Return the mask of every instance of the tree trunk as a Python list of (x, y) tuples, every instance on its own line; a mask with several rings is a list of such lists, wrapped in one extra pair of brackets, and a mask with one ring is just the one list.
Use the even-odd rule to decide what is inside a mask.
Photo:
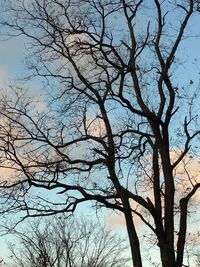
[(126, 210), (124, 213), (126, 224), (129, 241), (130, 245), (132, 258), (134, 267), (142, 267), (142, 262), (141, 258), (140, 247), (138, 238), (133, 220), (131, 211), (129, 202), (127, 199), (124, 204), (125, 207), (126, 205)]
[(160, 248), (161, 257), (162, 267), (176, 267), (176, 262), (174, 256), (174, 251), (169, 251), (171, 250), (167, 247), (166, 243), (162, 248), (162, 244)]

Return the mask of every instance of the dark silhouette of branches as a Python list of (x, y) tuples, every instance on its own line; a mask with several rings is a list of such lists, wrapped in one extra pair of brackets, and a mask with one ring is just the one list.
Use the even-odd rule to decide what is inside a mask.
[[(200, 186), (199, 180), (189, 174), (189, 167), (183, 161), (192, 155), (199, 156), (199, 147), (197, 143), (200, 132), (196, 100), (199, 100), (199, 88), (196, 89), (192, 79), (184, 87), (177, 71), (182, 62), (181, 45), (189, 33), (190, 23), (199, 11), (199, 1), (192, 0), (182, 1), (135, 1), (123, 0), (119, 1), (73, 0), (22, 0), (18, 1), (6, 0), (2, 9), (1, 26), (12, 36), (24, 35), (29, 41), (28, 48), (30, 52), (27, 61), (32, 76), (44, 77), (48, 94), (43, 112), (37, 112), (33, 101), (22, 90), (14, 89), (11, 97), (2, 95), (0, 105), (0, 168), (13, 170), (12, 176), (1, 182), (2, 214), (21, 212), (22, 218), (53, 215), (60, 213), (73, 213), (77, 207), (91, 201), (97, 208), (104, 207), (121, 212), (125, 219), (134, 267), (143, 267), (141, 252), (141, 241), (135, 221), (138, 216), (156, 238), (163, 267), (183, 267), (188, 221), (189, 205)], [(177, 173), (181, 166), (188, 170), (180, 177)], [(183, 188), (180, 192), (180, 183)]]

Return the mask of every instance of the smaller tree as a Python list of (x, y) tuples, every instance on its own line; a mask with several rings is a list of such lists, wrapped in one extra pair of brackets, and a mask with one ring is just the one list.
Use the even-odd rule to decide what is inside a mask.
[(118, 235), (112, 232), (97, 222), (87, 222), (83, 219), (79, 221), (71, 218), (65, 220), (58, 218), (49, 218), (45, 221), (41, 219), (28, 224), (25, 230), (14, 230), (14, 235), (16, 238), (16, 244), (9, 242), (9, 249), (11, 253), (10, 259), (11, 259), (10, 265), (16, 267), (20, 266), (21, 267), (112, 267), (127, 266), (129, 259), (127, 258), (125, 241), (121, 239)]

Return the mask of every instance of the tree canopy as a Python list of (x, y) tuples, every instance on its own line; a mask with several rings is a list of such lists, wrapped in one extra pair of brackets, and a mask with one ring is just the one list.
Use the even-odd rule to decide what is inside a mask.
[(99, 222), (97, 222), (82, 218), (77, 220), (73, 217), (68, 218), (67, 220), (59, 217), (36, 219), (19, 230), (13, 229), (12, 233), (14, 237), (9, 243), (10, 258), (8, 266), (23, 267), (113, 267), (128, 266), (129, 260), (127, 256), (127, 243), (118, 235), (110, 230)]

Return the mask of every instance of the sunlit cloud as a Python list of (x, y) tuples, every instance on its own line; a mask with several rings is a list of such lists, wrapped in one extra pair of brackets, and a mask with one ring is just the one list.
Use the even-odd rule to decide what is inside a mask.
[[(199, 172), (200, 174), (200, 161), (199, 157), (197, 157), (193, 156), (188, 153), (181, 161), (177, 166), (174, 171), (174, 173), (176, 184), (176, 193), (181, 197), (188, 194), (191, 191), (195, 184), (199, 183), (200, 181)], [(171, 152), (171, 157), (172, 161), (174, 161), (180, 156), (181, 152), (182, 151), (177, 150), (173, 152)], [(193, 200), (200, 202), (200, 191), (199, 189), (193, 197)]]
[(88, 119), (86, 123), (88, 134), (96, 137), (100, 137), (104, 136), (106, 132), (105, 125), (102, 119), (98, 118), (94, 118), (96, 119)]
[[(174, 174), (176, 186), (176, 201), (179, 206), (179, 200), (190, 192), (195, 184), (197, 184), (200, 180), (199, 174), (200, 172), (200, 160), (198, 157), (194, 157), (189, 154), (187, 154), (177, 166), (174, 171)], [(106, 217), (106, 223), (113, 228), (120, 228), (124, 226), (125, 222), (123, 215), (116, 213), (107, 212)], [(145, 200), (150, 199), (154, 204), (154, 198), (152, 189), (149, 186), (149, 190), (143, 191), (139, 193)], [(178, 159), (182, 152), (178, 149), (174, 149), (170, 154), (172, 163)], [(144, 228), (144, 224), (138, 216), (134, 215), (136, 227), (140, 230)], [(193, 197), (191, 202), (194, 204), (200, 201), (200, 188)], [(140, 206), (137, 206), (136, 201), (131, 201), (131, 205), (132, 209), (137, 209), (138, 213), (144, 214)], [(176, 218), (176, 219), (178, 223), (178, 218)], [(193, 240), (190, 235), (190, 239)]]
[(106, 223), (110, 228), (114, 229), (118, 229), (124, 227), (125, 223), (124, 215), (122, 214), (115, 213), (111, 212), (107, 212), (105, 218)]
[[(137, 230), (142, 231), (144, 230), (146, 226), (144, 222), (141, 219), (134, 211), (135, 211), (143, 216), (144, 216), (145, 220), (152, 225), (153, 225), (153, 221), (150, 222), (149, 220), (150, 220), (149, 214), (146, 212), (144, 212), (143, 208), (137, 204), (136, 203), (134, 200), (130, 201), (131, 209), (132, 207), (133, 213), (132, 211), (133, 220), (137, 229)], [(122, 213), (112, 212), (108, 211), (105, 216), (105, 221), (107, 225), (113, 229), (119, 229), (124, 228), (125, 222), (124, 214)], [(149, 193), (148, 195), (150, 195)]]

